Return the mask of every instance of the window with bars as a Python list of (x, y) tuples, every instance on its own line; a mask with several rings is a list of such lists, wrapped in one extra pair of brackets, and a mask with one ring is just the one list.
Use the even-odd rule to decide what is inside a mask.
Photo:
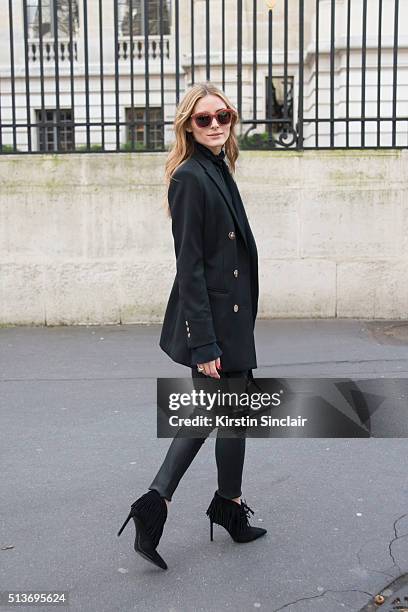
[(59, 109), (59, 123), (57, 128), (57, 113), (56, 109), (46, 109), (43, 111), (40, 109), (36, 111), (36, 117), (38, 140), (38, 151), (42, 151), (46, 152), (53, 151), (57, 151), (57, 140), (58, 136), (57, 132), (59, 128), (59, 151), (66, 151), (74, 149), (74, 140), (73, 113), (71, 109)]
[[(41, 24), (41, 33), (44, 38), (55, 38), (54, 27), (54, 21), (53, 0), (22, 0), (26, 2), (29, 38), (39, 39), (40, 33), (40, 22)], [(79, 29), (79, 19), (78, 0), (57, 0), (57, 13), (56, 18), (58, 30), (58, 36), (64, 38), (68, 38), (70, 34), (70, 3), (71, 5), (72, 27), (73, 36), (76, 35)], [(41, 21), (40, 18), (40, 8), (41, 10)]]
[[(151, 149), (162, 149), (164, 145), (164, 126), (154, 123), (162, 120), (162, 107), (149, 108), (149, 122), (152, 122), (149, 127), (144, 123), (147, 119), (145, 107), (126, 108), (126, 119), (127, 125), (126, 142), (129, 147), (132, 143), (132, 132), (135, 149), (147, 147), (147, 133), (149, 128), (150, 144)], [(134, 121), (134, 125), (130, 124)]]
[[(118, 11), (119, 31), (122, 36), (130, 36), (130, 32), (132, 27), (133, 36), (141, 36), (145, 34), (145, 5), (146, 4), (148, 28), (147, 34), (152, 35), (160, 35), (160, 0), (148, 0), (146, 3), (142, 0), (118, 0)], [(163, 35), (170, 35), (170, 22), (171, 8), (169, 0), (161, 0), (163, 21), (162, 30)]]

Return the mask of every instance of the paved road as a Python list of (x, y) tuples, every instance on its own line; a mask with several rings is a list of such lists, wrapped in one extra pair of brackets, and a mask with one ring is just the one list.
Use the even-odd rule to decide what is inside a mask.
[[(157, 345), (161, 326), (18, 327), (0, 329), (0, 401), (1, 471), (0, 548), (14, 546), (0, 552), (0, 590), (68, 590), (73, 612), (86, 612), (192, 612), (245, 611), (256, 610), (302, 612), (358, 610), (379, 590), (408, 567), (407, 439), (248, 439), (244, 478), (244, 497), (255, 513), (251, 523), (268, 528), (268, 535), (248, 545), (235, 544), (221, 527), (214, 526), (214, 543), (209, 540), (209, 524), (205, 511), (216, 487), (213, 437), (206, 441), (175, 493), (159, 550), (170, 567), (166, 573), (143, 561), (132, 549), (134, 528), (130, 522), (120, 538), (116, 534), (133, 500), (145, 491), (164, 456), (170, 440), (156, 438), (156, 377), (188, 376), (187, 369), (172, 363)], [(255, 377), (282, 376), (408, 377), (408, 340), (406, 323), (341, 320), (257, 320), (256, 332), (259, 369), (254, 371)], [(20, 606), (19, 611), (39, 609)]]

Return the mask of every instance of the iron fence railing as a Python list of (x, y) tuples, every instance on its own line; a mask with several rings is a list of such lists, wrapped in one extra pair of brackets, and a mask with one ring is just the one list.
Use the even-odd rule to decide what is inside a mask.
[(176, 107), (186, 87), (198, 81), (210, 80), (221, 87), (235, 104), (240, 115), (239, 136), (241, 148), (280, 150), (319, 148), (404, 148), (408, 146), (408, 116), (405, 62), (399, 62), (399, 30), (401, 8), (399, 0), (271, 0), (262, 3), (254, 0), (249, 8), (239, 0), (83, 0), (8, 0), (2, 4), (0, 25), (3, 43), (0, 47), (0, 153), (14, 153), (136, 151), (165, 151), (172, 140), (172, 125)]

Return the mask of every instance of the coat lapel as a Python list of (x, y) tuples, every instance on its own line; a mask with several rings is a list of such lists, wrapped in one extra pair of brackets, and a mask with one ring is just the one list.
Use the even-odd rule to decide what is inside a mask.
[[(242, 225), (236, 213), (229, 190), (228, 189), (219, 175), (213, 163), (203, 155), (202, 155), (200, 151), (196, 149), (192, 156), (194, 158), (201, 164), (206, 172), (213, 181), (223, 196), (227, 204), (247, 248), (249, 248), (247, 242), (245, 229)], [(243, 206), (239, 197), (239, 205)], [(246, 219), (245, 211), (244, 213), (244, 218)]]

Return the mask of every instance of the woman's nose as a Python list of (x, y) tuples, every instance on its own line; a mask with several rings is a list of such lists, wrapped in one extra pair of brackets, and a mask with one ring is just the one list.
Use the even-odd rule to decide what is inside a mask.
[(215, 116), (214, 118), (213, 116), (212, 121), (211, 127), (215, 127), (214, 126), (218, 128), (218, 123)]

